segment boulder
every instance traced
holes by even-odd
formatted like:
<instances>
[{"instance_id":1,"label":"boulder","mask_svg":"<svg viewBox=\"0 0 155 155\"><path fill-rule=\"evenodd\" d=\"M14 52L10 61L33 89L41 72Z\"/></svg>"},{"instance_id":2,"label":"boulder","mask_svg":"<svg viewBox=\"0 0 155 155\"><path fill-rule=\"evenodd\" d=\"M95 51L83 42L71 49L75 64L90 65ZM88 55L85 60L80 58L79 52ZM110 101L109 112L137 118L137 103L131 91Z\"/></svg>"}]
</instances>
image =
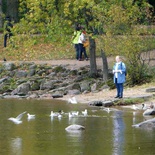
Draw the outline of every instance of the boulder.
<instances>
[{"instance_id":1,"label":"boulder","mask_svg":"<svg viewBox=\"0 0 155 155\"><path fill-rule=\"evenodd\" d=\"M83 92L87 90L88 92L90 89L90 85L88 81L84 81L80 83L81 92Z\"/></svg>"},{"instance_id":2,"label":"boulder","mask_svg":"<svg viewBox=\"0 0 155 155\"><path fill-rule=\"evenodd\" d=\"M97 89L97 84L95 83L91 85L91 92L95 92Z\"/></svg>"},{"instance_id":3,"label":"boulder","mask_svg":"<svg viewBox=\"0 0 155 155\"><path fill-rule=\"evenodd\" d=\"M40 86L40 89L43 90L47 89L50 90L55 88L54 84L62 82L58 80L43 80Z\"/></svg>"},{"instance_id":4,"label":"boulder","mask_svg":"<svg viewBox=\"0 0 155 155\"><path fill-rule=\"evenodd\" d=\"M13 70L16 68L15 64L11 62L7 62L3 63L4 70L12 71Z\"/></svg>"},{"instance_id":5,"label":"boulder","mask_svg":"<svg viewBox=\"0 0 155 155\"><path fill-rule=\"evenodd\" d=\"M19 78L26 77L27 76L27 72L23 70L20 70L16 72L16 77Z\"/></svg>"},{"instance_id":6,"label":"boulder","mask_svg":"<svg viewBox=\"0 0 155 155\"><path fill-rule=\"evenodd\" d=\"M28 83L24 83L20 85L16 88L16 89L12 91L11 95L27 95L30 90L30 84Z\"/></svg>"},{"instance_id":7,"label":"boulder","mask_svg":"<svg viewBox=\"0 0 155 155\"><path fill-rule=\"evenodd\" d=\"M148 88L147 87L146 92L155 92L155 87L151 87L153 88Z\"/></svg>"},{"instance_id":8,"label":"boulder","mask_svg":"<svg viewBox=\"0 0 155 155\"><path fill-rule=\"evenodd\" d=\"M72 124L74 125L71 125L65 128L66 131L72 131L81 130L85 130L85 127L81 125L76 124Z\"/></svg>"},{"instance_id":9,"label":"boulder","mask_svg":"<svg viewBox=\"0 0 155 155\"><path fill-rule=\"evenodd\" d=\"M63 92L61 91L57 91L53 93L52 96L54 98L62 98L63 96Z\"/></svg>"},{"instance_id":10,"label":"boulder","mask_svg":"<svg viewBox=\"0 0 155 155\"><path fill-rule=\"evenodd\" d=\"M30 71L32 68L33 70L37 68L37 65L35 64L33 64L29 66Z\"/></svg>"},{"instance_id":11,"label":"boulder","mask_svg":"<svg viewBox=\"0 0 155 155\"><path fill-rule=\"evenodd\" d=\"M35 75L35 71L36 73L35 69L30 69L27 75L28 76L30 77Z\"/></svg>"},{"instance_id":12,"label":"boulder","mask_svg":"<svg viewBox=\"0 0 155 155\"><path fill-rule=\"evenodd\" d=\"M0 79L0 84L6 81L7 81L8 77L5 77Z\"/></svg>"},{"instance_id":13,"label":"boulder","mask_svg":"<svg viewBox=\"0 0 155 155\"><path fill-rule=\"evenodd\" d=\"M68 90L67 93L69 95L77 95L82 93L78 90L76 89L75 89L71 90Z\"/></svg>"}]
</instances>

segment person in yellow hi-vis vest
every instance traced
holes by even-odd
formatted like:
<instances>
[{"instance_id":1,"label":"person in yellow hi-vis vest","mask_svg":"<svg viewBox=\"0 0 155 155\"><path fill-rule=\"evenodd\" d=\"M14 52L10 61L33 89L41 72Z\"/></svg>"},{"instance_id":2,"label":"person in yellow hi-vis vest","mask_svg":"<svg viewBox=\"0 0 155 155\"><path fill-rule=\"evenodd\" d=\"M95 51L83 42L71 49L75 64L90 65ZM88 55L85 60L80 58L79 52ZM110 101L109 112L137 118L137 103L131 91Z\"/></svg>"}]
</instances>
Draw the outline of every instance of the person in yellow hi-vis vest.
<instances>
[{"instance_id":1,"label":"person in yellow hi-vis vest","mask_svg":"<svg viewBox=\"0 0 155 155\"><path fill-rule=\"evenodd\" d=\"M76 59L79 60L79 48L78 43L79 37L81 33L81 28L78 24L75 28L74 34L72 38L72 43L74 44L76 55Z\"/></svg>"}]
</instances>

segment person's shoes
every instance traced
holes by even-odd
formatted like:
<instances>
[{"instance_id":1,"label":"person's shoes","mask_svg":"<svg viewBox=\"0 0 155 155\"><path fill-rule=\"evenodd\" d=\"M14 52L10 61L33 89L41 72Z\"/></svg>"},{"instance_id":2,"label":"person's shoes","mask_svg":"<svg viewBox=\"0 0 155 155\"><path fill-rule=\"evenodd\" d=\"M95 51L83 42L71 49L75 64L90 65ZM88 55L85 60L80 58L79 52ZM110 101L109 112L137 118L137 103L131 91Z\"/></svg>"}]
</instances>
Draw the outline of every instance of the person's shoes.
<instances>
[{"instance_id":1,"label":"person's shoes","mask_svg":"<svg viewBox=\"0 0 155 155\"><path fill-rule=\"evenodd\" d=\"M115 96L114 98L119 98L119 96Z\"/></svg>"},{"instance_id":2,"label":"person's shoes","mask_svg":"<svg viewBox=\"0 0 155 155\"><path fill-rule=\"evenodd\" d=\"M84 59L87 61L88 61L88 58Z\"/></svg>"},{"instance_id":3,"label":"person's shoes","mask_svg":"<svg viewBox=\"0 0 155 155\"><path fill-rule=\"evenodd\" d=\"M124 97L120 96L119 99L123 98Z\"/></svg>"},{"instance_id":4,"label":"person's shoes","mask_svg":"<svg viewBox=\"0 0 155 155\"><path fill-rule=\"evenodd\" d=\"M3 61L7 61L5 57L3 60Z\"/></svg>"}]
</instances>

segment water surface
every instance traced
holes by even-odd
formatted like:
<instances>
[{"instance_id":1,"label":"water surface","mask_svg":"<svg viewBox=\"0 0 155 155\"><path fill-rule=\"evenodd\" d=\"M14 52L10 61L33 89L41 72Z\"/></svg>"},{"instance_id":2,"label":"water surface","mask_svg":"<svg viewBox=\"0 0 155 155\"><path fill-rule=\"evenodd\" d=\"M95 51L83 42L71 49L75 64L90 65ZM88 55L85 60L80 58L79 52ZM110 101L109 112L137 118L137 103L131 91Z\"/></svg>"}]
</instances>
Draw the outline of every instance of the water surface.
<instances>
[{"instance_id":1,"label":"water surface","mask_svg":"<svg viewBox=\"0 0 155 155\"><path fill-rule=\"evenodd\" d=\"M154 155L155 153L155 130L151 129L147 130L139 128L133 128L132 125L141 122L145 119L142 115L142 111L135 112L129 109L119 109L119 111L112 112L108 113L99 109L98 107L88 107L87 105L83 105L79 104L75 105L68 104L64 101L52 100L12 100L10 99L6 100L2 99L0 102L0 154L5 155ZM82 117L69 118L68 115L63 115L62 119L55 118L51 119L49 116L52 109L55 112L62 110L67 113L71 111L79 111L81 115L81 113L84 109L88 109L88 117ZM27 115L25 114L22 119L23 123L17 125L7 119L10 117L15 117L25 111L31 114L35 114L36 118L33 120L27 120ZM77 132L66 132L65 128L72 124L79 124L85 126L85 131Z\"/></svg>"}]
</instances>

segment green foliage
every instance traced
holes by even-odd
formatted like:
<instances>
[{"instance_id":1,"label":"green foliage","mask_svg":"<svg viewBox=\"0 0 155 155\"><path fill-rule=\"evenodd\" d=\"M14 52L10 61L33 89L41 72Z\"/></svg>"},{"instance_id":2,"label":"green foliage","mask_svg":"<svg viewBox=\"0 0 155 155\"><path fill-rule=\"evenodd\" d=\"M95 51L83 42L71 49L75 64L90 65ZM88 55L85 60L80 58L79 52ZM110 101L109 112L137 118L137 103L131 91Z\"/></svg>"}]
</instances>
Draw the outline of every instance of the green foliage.
<instances>
[{"instance_id":1,"label":"green foliage","mask_svg":"<svg viewBox=\"0 0 155 155\"><path fill-rule=\"evenodd\" d=\"M148 74L142 74L147 72L147 67L141 58L142 52L149 50L154 49L154 38L150 36L143 37L146 35L154 34L154 27L149 28L145 26L143 26L152 22L150 9L151 7L146 0L137 1L129 0L111 0L107 1L93 0L60 0L62 1L54 0L55 1L47 0L19 0L19 10L20 22L14 26L13 31L14 36L11 39L8 48L6 48L7 54L11 58L23 60L31 60L38 59L40 60L47 59L74 58L74 49L71 45L71 35L73 32L73 25L76 23L80 23L84 25L89 36L97 40L97 53L99 56L101 48L105 51L107 56L123 55L125 57L129 75L128 78L131 84L140 83L146 79L143 77L148 77Z\"/></svg>"},{"instance_id":2,"label":"green foliage","mask_svg":"<svg viewBox=\"0 0 155 155\"><path fill-rule=\"evenodd\" d=\"M7 10L7 0L2 0L2 12L6 14Z\"/></svg>"},{"instance_id":3,"label":"green foliage","mask_svg":"<svg viewBox=\"0 0 155 155\"><path fill-rule=\"evenodd\" d=\"M144 99L140 98L132 98L128 99L119 100L114 104L117 105L130 105L134 104L143 103L144 101Z\"/></svg>"}]
</instances>

